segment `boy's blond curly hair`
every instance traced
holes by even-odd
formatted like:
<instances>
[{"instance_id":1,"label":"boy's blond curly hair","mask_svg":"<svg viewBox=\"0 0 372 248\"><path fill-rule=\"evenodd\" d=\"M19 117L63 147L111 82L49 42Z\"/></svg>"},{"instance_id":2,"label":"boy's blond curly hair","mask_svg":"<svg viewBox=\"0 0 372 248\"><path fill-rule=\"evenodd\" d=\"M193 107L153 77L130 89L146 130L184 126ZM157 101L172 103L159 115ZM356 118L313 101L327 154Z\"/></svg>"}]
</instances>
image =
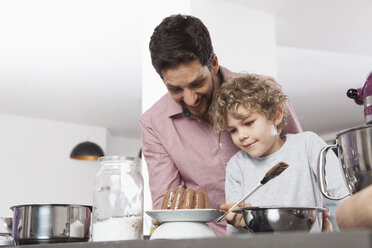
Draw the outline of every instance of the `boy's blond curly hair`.
<instances>
[{"instance_id":1,"label":"boy's blond curly hair","mask_svg":"<svg viewBox=\"0 0 372 248\"><path fill-rule=\"evenodd\" d=\"M277 115L280 108L283 110L283 119L277 127L278 131L282 130L286 122L286 105L287 97L281 90L277 84L271 79L256 75L246 75L246 76L235 78L228 82L224 83L214 96L209 112L209 116L216 132L220 132L226 128L227 124L227 117L230 113L234 118L241 119L245 118L247 116L238 113L238 107L241 106L251 113L264 113L268 120L273 120Z\"/></svg>"}]
</instances>

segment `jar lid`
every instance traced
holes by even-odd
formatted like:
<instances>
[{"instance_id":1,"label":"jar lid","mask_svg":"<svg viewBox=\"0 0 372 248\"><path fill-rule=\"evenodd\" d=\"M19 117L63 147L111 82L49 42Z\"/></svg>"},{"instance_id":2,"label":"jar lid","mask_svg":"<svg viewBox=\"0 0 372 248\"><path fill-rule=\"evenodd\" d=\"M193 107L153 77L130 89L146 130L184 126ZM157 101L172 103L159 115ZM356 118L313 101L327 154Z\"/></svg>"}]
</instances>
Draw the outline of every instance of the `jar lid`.
<instances>
[{"instance_id":1,"label":"jar lid","mask_svg":"<svg viewBox=\"0 0 372 248\"><path fill-rule=\"evenodd\" d=\"M118 155L116 156L104 156L99 158L98 161L98 162L102 163L100 162L120 163L124 162L129 163L139 163L140 161L140 159L136 157L122 156Z\"/></svg>"}]
</instances>

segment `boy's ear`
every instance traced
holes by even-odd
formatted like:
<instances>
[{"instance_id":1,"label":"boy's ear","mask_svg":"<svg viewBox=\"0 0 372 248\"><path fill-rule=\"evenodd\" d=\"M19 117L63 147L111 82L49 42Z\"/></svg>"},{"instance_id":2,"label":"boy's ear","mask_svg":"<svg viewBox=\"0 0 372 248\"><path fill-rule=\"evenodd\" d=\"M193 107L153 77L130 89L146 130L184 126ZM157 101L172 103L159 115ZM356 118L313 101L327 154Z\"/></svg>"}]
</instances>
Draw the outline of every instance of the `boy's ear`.
<instances>
[{"instance_id":1,"label":"boy's ear","mask_svg":"<svg viewBox=\"0 0 372 248\"><path fill-rule=\"evenodd\" d=\"M281 107L277 107L275 119L274 117L274 124L276 127L282 122L283 118L284 115L283 110Z\"/></svg>"}]
</instances>

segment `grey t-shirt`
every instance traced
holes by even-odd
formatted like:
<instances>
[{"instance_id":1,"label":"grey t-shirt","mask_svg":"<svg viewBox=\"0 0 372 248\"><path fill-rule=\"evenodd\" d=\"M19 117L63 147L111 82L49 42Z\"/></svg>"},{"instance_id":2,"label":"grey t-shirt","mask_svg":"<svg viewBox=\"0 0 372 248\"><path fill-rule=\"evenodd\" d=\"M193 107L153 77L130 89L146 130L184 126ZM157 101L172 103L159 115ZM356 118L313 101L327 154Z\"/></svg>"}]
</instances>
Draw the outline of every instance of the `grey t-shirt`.
<instances>
[{"instance_id":1,"label":"grey t-shirt","mask_svg":"<svg viewBox=\"0 0 372 248\"><path fill-rule=\"evenodd\" d=\"M323 207L322 195L317 184L317 167L320 150L327 145L318 135L312 132L304 132L297 134L287 134L283 146L276 152L265 157L257 158L252 158L244 151L240 151L233 156L227 164L226 173L226 182L225 186L227 203L232 203L237 201L260 182L269 169L279 162L286 162L289 166L281 175L273 179L262 187L246 200L246 203L250 203L254 206L292 206ZM328 151L326 159L326 173L328 190L332 196L342 196L349 193L342 172L340 162L336 155L332 151ZM317 222L314 225L312 232L321 230L321 218L317 218ZM234 228L228 224L227 233L234 232Z\"/></svg>"}]
</instances>

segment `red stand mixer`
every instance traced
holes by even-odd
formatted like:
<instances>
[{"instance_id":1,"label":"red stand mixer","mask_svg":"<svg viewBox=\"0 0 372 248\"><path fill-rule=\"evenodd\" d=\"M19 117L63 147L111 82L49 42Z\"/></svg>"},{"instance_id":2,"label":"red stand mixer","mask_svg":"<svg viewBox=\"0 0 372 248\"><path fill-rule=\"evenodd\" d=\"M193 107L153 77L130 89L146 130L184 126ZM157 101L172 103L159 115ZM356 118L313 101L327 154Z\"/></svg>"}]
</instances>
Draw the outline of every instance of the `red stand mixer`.
<instances>
[{"instance_id":1,"label":"red stand mixer","mask_svg":"<svg viewBox=\"0 0 372 248\"><path fill-rule=\"evenodd\" d=\"M339 159L340 159L347 186L351 195L372 184L372 73L370 73L363 87L356 89L350 89L346 92L348 97L354 99L355 102L360 105L364 104L364 108L365 124L360 126L348 129L340 132L336 134L336 144L327 146L322 149L320 153L318 167L319 187L324 196L335 201L341 198L330 196L326 186L325 173L326 155L329 149L337 149Z\"/></svg>"}]
</instances>

